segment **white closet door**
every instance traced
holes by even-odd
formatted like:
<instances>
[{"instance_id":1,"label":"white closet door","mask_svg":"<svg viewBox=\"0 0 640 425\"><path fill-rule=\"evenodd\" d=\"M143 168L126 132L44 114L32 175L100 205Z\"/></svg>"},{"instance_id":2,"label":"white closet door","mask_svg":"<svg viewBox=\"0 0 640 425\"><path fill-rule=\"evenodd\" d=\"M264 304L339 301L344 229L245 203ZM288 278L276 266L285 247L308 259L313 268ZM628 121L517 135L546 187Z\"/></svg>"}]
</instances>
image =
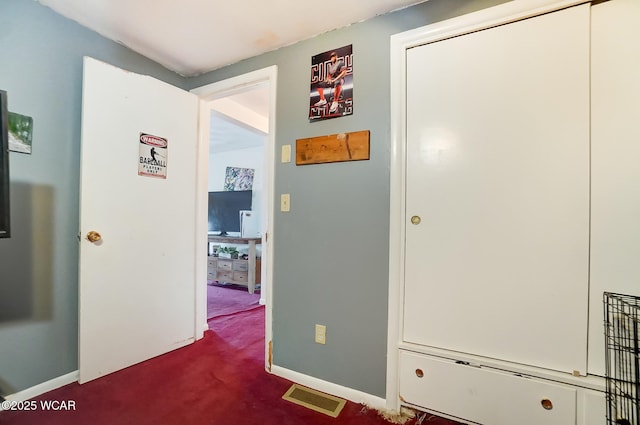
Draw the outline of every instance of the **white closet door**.
<instances>
[{"instance_id":1,"label":"white closet door","mask_svg":"<svg viewBox=\"0 0 640 425\"><path fill-rule=\"evenodd\" d=\"M407 53L407 148L405 301L403 338L409 342L564 371L586 371L589 219L589 6L585 5L414 48ZM420 224L411 224L411 216L420 216Z\"/></svg>"},{"instance_id":2,"label":"white closet door","mask_svg":"<svg viewBox=\"0 0 640 425\"><path fill-rule=\"evenodd\" d=\"M640 2L636 0L617 0L594 5L592 11L592 219L591 286L589 344L589 373L605 375L603 323L603 291L640 295L640 190L640 53L638 45L640 38Z\"/></svg>"}]
</instances>

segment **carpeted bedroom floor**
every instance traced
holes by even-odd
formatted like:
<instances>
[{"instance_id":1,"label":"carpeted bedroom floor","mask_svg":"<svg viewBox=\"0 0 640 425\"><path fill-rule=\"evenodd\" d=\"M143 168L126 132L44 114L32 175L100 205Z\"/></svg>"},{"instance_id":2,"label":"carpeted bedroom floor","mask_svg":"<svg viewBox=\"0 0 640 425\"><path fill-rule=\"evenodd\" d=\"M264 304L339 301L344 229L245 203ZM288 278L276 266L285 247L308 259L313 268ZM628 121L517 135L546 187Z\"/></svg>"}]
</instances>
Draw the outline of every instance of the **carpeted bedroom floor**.
<instances>
[{"instance_id":1,"label":"carpeted bedroom floor","mask_svg":"<svg viewBox=\"0 0 640 425\"><path fill-rule=\"evenodd\" d=\"M249 294L246 287L230 284L218 284L210 281L207 287L207 319L250 310L259 306L260 292L258 289L254 294Z\"/></svg>"}]
</instances>

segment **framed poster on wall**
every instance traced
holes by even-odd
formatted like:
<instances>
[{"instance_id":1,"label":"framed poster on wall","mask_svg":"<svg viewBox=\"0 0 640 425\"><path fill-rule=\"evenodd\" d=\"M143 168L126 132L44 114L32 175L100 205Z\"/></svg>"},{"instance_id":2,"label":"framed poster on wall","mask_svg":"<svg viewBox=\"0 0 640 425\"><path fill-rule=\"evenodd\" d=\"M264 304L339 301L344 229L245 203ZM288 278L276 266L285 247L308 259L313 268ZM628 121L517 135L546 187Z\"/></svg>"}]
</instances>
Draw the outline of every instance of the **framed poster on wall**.
<instances>
[{"instance_id":1,"label":"framed poster on wall","mask_svg":"<svg viewBox=\"0 0 640 425\"><path fill-rule=\"evenodd\" d=\"M309 120L315 120L328 119L353 114L353 63L352 44L312 56L311 70L310 93Z\"/></svg>"},{"instance_id":2,"label":"framed poster on wall","mask_svg":"<svg viewBox=\"0 0 640 425\"><path fill-rule=\"evenodd\" d=\"M10 236L10 218L9 177L9 159L8 136L8 120L7 97L6 91L0 90L0 238L6 238Z\"/></svg>"},{"instance_id":3,"label":"framed poster on wall","mask_svg":"<svg viewBox=\"0 0 640 425\"><path fill-rule=\"evenodd\" d=\"M9 151L31 154L32 152L33 118L28 116L9 111L8 115Z\"/></svg>"}]
</instances>

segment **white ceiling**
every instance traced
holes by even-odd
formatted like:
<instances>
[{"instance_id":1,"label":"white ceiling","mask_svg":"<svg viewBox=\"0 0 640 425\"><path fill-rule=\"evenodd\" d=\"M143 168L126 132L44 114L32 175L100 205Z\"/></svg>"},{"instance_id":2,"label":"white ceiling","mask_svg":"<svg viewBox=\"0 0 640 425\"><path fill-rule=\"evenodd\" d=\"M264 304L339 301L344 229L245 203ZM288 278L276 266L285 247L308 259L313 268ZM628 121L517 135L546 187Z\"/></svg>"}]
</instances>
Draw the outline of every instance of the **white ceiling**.
<instances>
[{"instance_id":1,"label":"white ceiling","mask_svg":"<svg viewBox=\"0 0 640 425\"><path fill-rule=\"evenodd\" d=\"M211 102L210 127L210 152L219 153L227 151L256 147L264 145L268 131L269 101L269 85L263 84L244 92Z\"/></svg>"},{"instance_id":2,"label":"white ceiling","mask_svg":"<svg viewBox=\"0 0 640 425\"><path fill-rule=\"evenodd\" d=\"M421 2L426 0L324 0L320 1L300 0L238 0L226 1L204 0L37 0L56 12L104 36L125 46L183 76L194 76L339 28ZM261 87L226 98L227 104L212 112L210 133L211 151L216 152L253 147L264 143L268 129L250 124L242 117L229 112L229 105L231 110L246 109L248 115L259 114L266 122L268 115L268 87Z\"/></svg>"},{"instance_id":3,"label":"white ceiling","mask_svg":"<svg viewBox=\"0 0 640 425\"><path fill-rule=\"evenodd\" d=\"M184 76L194 76L339 28L421 2L426 0L239 0L226 1L204 0L37 0L42 4L114 41L118 42Z\"/></svg>"},{"instance_id":4,"label":"white ceiling","mask_svg":"<svg viewBox=\"0 0 640 425\"><path fill-rule=\"evenodd\" d=\"M239 122L230 119L226 116L212 111L211 115L210 140L210 153L216 154L225 152L251 148L262 146L266 143L267 135L260 132Z\"/></svg>"}]
</instances>

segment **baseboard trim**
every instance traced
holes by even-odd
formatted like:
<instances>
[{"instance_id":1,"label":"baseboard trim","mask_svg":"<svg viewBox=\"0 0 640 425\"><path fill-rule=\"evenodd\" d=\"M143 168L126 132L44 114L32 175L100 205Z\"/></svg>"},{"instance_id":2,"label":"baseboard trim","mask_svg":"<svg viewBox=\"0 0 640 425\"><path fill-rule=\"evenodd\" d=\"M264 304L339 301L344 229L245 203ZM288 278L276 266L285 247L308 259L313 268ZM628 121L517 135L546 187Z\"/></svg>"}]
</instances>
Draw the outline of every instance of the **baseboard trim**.
<instances>
[{"instance_id":1,"label":"baseboard trim","mask_svg":"<svg viewBox=\"0 0 640 425\"><path fill-rule=\"evenodd\" d=\"M25 401L61 387L71 383L77 382L79 375L77 370L50 380L26 389L4 397L8 401ZM0 404L0 411L3 410Z\"/></svg>"},{"instance_id":2,"label":"baseboard trim","mask_svg":"<svg viewBox=\"0 0 640 425\"><path fill-rule=\"evenodd\" d=\"M357 390L326 381L284 368L273 365L270 372L275 375L291 381L325 393L344 398L355 403L361 403L378 410L384 411L386 408L386 400L382 398Z\"/></svg>"},{"instance_id":3,"label":"baseboard trim","mask_svg":"<svg viewBox=\"0 0 640 425\"><path fill-rule=\"evenodd\" d=\"M204 336L205 332L209 330L209 326L207 321L205 321L204 324L201 325L201 328L196 336L196 341L202 339Z\"/></svg>"},{"instance_id":4,"label":"baseboard trim","mask_svg":"<svg viewBox=\"0 0 640 425\"><path fill-rule=\"evenodd\" d=\"M386 406L386 400L382 398L357 390L326 381L284 368L273 365L270 373L307 387L349 400L356 403L362 403L373 408L381 410L385 410ZM61 387L78 381L79 374L77 370L34 386L4 397L8 401L25 401Z\"/></svg>"}]
</instances>

